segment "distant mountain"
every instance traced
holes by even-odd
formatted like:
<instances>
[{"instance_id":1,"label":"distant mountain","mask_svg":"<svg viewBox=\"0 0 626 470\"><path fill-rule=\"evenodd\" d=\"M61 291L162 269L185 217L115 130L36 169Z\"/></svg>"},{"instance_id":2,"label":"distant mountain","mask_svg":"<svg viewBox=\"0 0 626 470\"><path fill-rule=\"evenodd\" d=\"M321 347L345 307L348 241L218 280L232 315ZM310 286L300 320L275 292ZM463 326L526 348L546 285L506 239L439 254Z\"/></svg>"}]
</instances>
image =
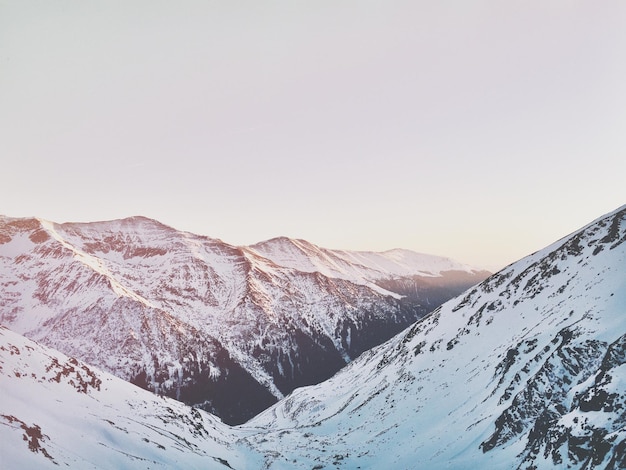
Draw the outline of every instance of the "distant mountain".
<instances>
[{"instance_id":1,"label":"distant mountain","mask_svg":"<svg viewBox=\"0 0 626 470\"><path fill-rule=\"evenodd\" d=\"M488 273L442 258L400 250L379 253L326 250L302 240L278 238L249 247L235 247L222 241L175 230L156 221L140 217L87 224L57 224L43 220L0 217L0 323L24 335L141 386L213 412L230 424L242 423L296 388L325 380L367 349L383 342L448 299L485 278Z\"/></svg>"},{"instance_id":2,"label":"distant mountain","mask_svg":"<svg viewBox=\"0 0 626 470\"><path fill-rule=\"evenodd\" d=\"M245 438L266 460L267 468L398 468L465 469L469 468L522 469L574 468L579 469L626 469L626 242L626 205L554 244L507 267L457 299L451 300L398 336L358 358L325 383L299 390L246 424L256 431Z\"/></svg>"}]
</instances>

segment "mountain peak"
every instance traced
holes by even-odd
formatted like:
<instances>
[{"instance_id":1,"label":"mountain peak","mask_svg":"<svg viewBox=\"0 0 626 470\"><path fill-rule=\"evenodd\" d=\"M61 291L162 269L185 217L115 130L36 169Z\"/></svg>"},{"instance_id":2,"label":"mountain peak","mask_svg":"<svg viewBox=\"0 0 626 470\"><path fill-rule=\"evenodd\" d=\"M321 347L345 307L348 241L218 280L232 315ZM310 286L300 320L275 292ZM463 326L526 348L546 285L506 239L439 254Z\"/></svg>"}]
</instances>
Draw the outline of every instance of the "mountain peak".
<instances>
[{"instance_id":1,"label":"mountain peak","mask_svg":"<svg viewBox=\"0 0 626 470\"><path fill-rule=\"evenodd\" d=\"M334 250L319 247L305 240L292 239L285 237L277 237L248 247L278 265L307 272L319 272L325 275L356 281L356 279L378 280L395 276L413 276L417 275L433 277L437 277L448 271L459 271L469 273L479 273L484 276L488 272L455 261L449 258L419 253L406 249L394 249L381 252L367 251Z\"/></svg>"},{"instance_id":2,"label":"mountain peak","mask_svg":"<svg viewBox=\"0 0 626 470\"><path fill-rule=\"evenodd\" d=\"M139 215L135 215L119 219L115 219L89 222L66 222L55 225L66 227L71 227L83 229L94 229L101 230L105 229L114 230L126 230L131 228L142 229L176 230L154 219Z\"/></svg>"},{"instance_id":3,"label":"mountain peak","mask_svg":"<svg viewBox=\"0 0 626 470\"><path fill-rule=\"evenodd\" d=\"M323 249L308 242L280 237L248 248L229 245L220 241L178 231L145 217L138 216L109 221L55 224L31 219L0 225L0 275L0 322L31 338L92 363L144 387L206 408L231 423L241 423L297 387L325 380L366 349L384 341L465 288L482 280L478 275L467 279L460 285L441 276L436 283L406 278L368 262L368 257L351 259L346 253ZM383 286L380 279L401 277L400 282ZM419 273L420 265L409 270Z\"/></svg>"}]
</instances>

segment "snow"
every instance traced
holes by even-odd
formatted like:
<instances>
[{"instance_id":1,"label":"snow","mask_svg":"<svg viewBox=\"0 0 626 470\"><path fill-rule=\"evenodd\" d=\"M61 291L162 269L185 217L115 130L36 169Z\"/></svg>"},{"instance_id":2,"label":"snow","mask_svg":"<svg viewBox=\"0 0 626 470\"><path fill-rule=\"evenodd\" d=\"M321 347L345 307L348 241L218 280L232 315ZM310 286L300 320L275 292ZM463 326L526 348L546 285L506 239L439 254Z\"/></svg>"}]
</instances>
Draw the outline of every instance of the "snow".
<instances>
[{"instance_id":1,"label":"snow","mask_svg":"<svg viewBox=\"0 0 626 470\"><path fill-rule=\"evenodd\" d=\"M331 250L319 247L303 240L288 239L283 237L270 240L253 245L249 248L258 254L272 260L275 264L305 272L319 272L329 277L335 277L357 283L371 285L374 280L400 276L415 276L436 277L447 271L459 271L471 273L479 270L468 265L456 262L448 258L423 254L401 249L390 250L382 253L361 251Z\"/></svg>"},{"instance_id":2,"label":"snow","mask_svg":"<svg viewBox=\"0 0 626 470\"><path fill-rule=\"evenodd\" d=\"M120 297L125 296L144 304L148 307L155 307L149 301L119 283L107 268L103 261L80 250L73 246L62 238L55 228L55 224L45 220L40 220L42 227L46 229L48 233L64 247L73 253L75 258L79 261L92 269L96 272L107 278L113 291Z\"/></svg>"},{"instance_id":3,"label":"snow","mask_svg":"<svg viewBox=\"0 0 626 470\"><path fill-rule=\"evenodd\" d=\"M597 430L604 432L613 452L626 437L625 424L604 408L589 409L577 404L586 396L598 396L599 390L615 395L618 404L626 401L626 365L618 361L606 365L606 352L626 334L626 242L626 208L622 208L508 267L444 305L397 336L358 357L330 379L315 386L300 388L243 426L229 428L211 416L172 401L155 397L94 369L89 370L103 381L100 391L91 386L86 393L76 393L74 374L52 382L47 368L55 357L59 365L50 371L64 370L72 360L4 329L0 330L1 404L0 449L10 468L29 466L44 468L55 466L41 453L32 453L22 439L23 429L5 417L12 416L29 426L38 425L45 436L40 445L58 462L85 469L109 461L112 468L220 468L222 458L233 468L299 469L322 468L415 468L454 469L477 468L555 468L551 455L573 460L566 447L548 450L547 430L531 443L531 433L544 409L561 410L548 431L585 440ZM281 305L270 292L285 279L275 260L270 270L261 270L261 265L269 266L256 248L243 259L273 282L264 284L257 276L253 300L268 303L267 308L278 315ZM311 284L314 275L296 278L303 294L296 299L299 310L322 329L333 327L332 317L319 314L320 299ZM606 468L612 453L606 454L597 468ZM583 463L572 460L562 465L580 469ZM301 242L287 245L301 249L309 248ZM609 367L603 383L595 381ZM336 257L332 269L342 265ZM540 450L535 454L529 451L533 445Z\"/></svg>"},{"instance_id":4,"label":"snow","mask_svg":"<svg viewBox=\"0 0 626 470\"><path fill-rule=\"evenodd\" d=\"M86 393L79 392L73 385L79 373L85 377L84 365L57 352L44 347L3 328L0 332L0 387L3 399L0 403L0 454L3 468L56 468L67 465L73 468L197 468L229 468L221 462L227 462L233 468L260 468L261 458L250 453L246 447L237 444L234 431L209 414L188 407L170 399L158 397L101 371L89 369L101 382L97 387L89 387ZM39 440L40 451L31 451L22 437L25 432L20 426L20 421L30 427L39 426L44 437ZM62 376L58 382L53 379L54 374L71 366L77 371ZM41 449L45 449L50 458L46 457ZM19 420L11 423L9 417Z\"/></svg>"},{"instance_id":5,"label":"snow","mask_svg":"<svg viewBox=\"0 0 626 470\"><path fill-rule=\"evenodd\" d=\"M248 426L268 431L249 438L261 453L269 453L271 449L282 449L269 468L288 468L294 456L298 462L293 468L309 468L313 465L332 465L334 460L347 467L377 468L381 465L407 469L417 462L429 468L510 468L524 448L524 439L518 439L484 454L479 446L494 430L495 420L529 384L524 380L514 381L516 374L531 380L542 370L545 358L551 358L560 345L558 332L571 327L593 338L614 341L626 331L626 319L623 315L625 245L593 255L593 241L578 255L555 260L559 273L546 275L541 264L572 238L567 238L506 269L459 299L448 302L413 328L359 358L331 379L317 386L300 389L250 422ZM495 369L510 348L536 340L536 346L516 362L501 381ZM476 327L476 315L483 305L491 305L498 300L503 306L494 307L490 323L484 319L490 311L485 309L480 327ZM603 424L607 413L587 416L587 421ZM503 394L509 380L513 386L506 399ZM615 390L625 394L621 379L615 385ZM504 279L501 289L493 290L489 284L496 284ZM589 385L590 380L583 377L582 383L576 389ZM527 291L542 281L533 296ZM604 231L587 239L599 240ZM421 352L416 355L414 350L419 344ZM305 441L306 449L297 444ZM614 369L618 374L625 369Z\"/></svg>"},{"instance_id":6,"label":"snow","mask_svg":"<svg viewBox=\"0 0 626 470\"><path fill-rule=\"evenodd\" d=\"M40 225L51 238L36 245L28 237L28 232L18 233L0 247L5 283L0 288L5 299L0 315L16 331L99 365L123 378L132 378L133 368L126 358L141 358L150 369L152 352L166 363L180 362L179 352L172 349L172 344L189 342L195 331L207 338L215 338L241 366L278 398L283 397L265 366L251 354L251 338L267 337L278 348L288 351L293 347L283 328L285 324L295 325L310 337L327 336L347 363L351 358L337 332L345 321L360 325L363 313L376 309L376 315L394 316L398 311L401 294L384 289L374 281L395 276L399 273L422 273L432 269L428 260L440 258L414 254L414 259L398 250L389 255L326 250L302 240L277 239L271 246L277 256L269 256L259 247L235 247L214 239L178 231L150 219L135 217L129 219L85 224L59 224L32 218L33 224ZM92 329L93 322L107 325L101 336ZM170 330L180 337L180 341L166 341ZM6 314L9 310L27 314Z\"/></svg>"}]
</instances>

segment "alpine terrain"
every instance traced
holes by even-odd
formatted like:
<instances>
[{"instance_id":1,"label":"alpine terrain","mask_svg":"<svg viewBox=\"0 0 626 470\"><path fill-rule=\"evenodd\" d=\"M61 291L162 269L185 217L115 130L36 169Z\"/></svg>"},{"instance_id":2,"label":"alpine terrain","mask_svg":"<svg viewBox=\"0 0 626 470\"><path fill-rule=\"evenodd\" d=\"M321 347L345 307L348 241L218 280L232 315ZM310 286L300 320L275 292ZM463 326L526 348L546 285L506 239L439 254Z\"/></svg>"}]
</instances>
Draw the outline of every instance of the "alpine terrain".
<instances>
[{"instance_id":1,"label":"alpine terrain","mask_svg":"<svg viewBox=\"0 0 626 470\"><path fill-rule=\"evenodd\" d=\"M0 456L3 468L118 468L315 469L334 468L465 469L469 468L518 469L571 468L578 469L626 469L626 205L552 245L515 263L442 306L385 343L361 355L328 380L317 385L300 388L244 425L231 428L205 412L153 394L5 329L0 329Z\"/></svg>"},{"instance_id":2,"label":"alpine terrain","mask_svg":"<svg viewBox=\"0 0 626 470\"><path fill-rule=\"evenodd\" d=\"M166 395L214 413L229 424L241 424L298 387L320 383L372 346L379 345L455 295L484 279L489 274L444 258L397 249L382 253L327 250L302 240L278 238L247 247L235 247L222 241L175 230L154 220L138 217L108 222L58 224L44 220L0 217L0 323L16 332L161 395Z\"/></svg>"},{"instance_id":3,"label":"alpine terrain","mask_svg":"<svg viewBox=\"0 0 626 470\"><path fill-rule=\"evenodd\" d=\"M86 469L170 469L174 468L197 469L262 468L262 457L251 453L248 447L237 443L239 432L227 426L214 416L166 397L160 397L120 379L0 327L0 466L3 470L59 468Z\"/></svg>"},{"instance_id":4,"label":"alpine terrain","mask_svg":"<svg viewBox=\"0 0 626 470\"><path fill-rule=\"evenodd\" d=\"M626 469L626 242L626 205L560 241L507 267L458 298L448 302L387 343L366 353L323 384L298 390L247 424L261 431L246 438L266 460L269 468L347 468L460 469L475 468L508 469L572 468L585 469Z\"/></svg>"}]
</instances>

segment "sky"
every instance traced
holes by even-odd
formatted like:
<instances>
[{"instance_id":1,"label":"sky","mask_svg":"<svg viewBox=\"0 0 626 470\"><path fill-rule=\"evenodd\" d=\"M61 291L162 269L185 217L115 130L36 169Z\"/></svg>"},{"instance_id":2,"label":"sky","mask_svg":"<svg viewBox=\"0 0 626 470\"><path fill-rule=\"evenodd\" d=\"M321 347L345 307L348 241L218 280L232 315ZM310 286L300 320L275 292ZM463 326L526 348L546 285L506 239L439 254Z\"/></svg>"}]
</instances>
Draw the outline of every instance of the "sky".
<instances>
[{"instance_id":1,"label":"sky","mask_svg":"<svg viewBox=\"0 0 626 470\"><path fill-rule=\"evenodd\" d=\"M0 0L0 214L16 217L35 216L58 222L109 220L140 214L179 228L242 246L278 236L300 237L327 248L381 251L398 247L439 255L495 270L541 248L626 203L626 4L623 0L429 1L419 0L159 1Z\"/></svg>"}]
</instances>

